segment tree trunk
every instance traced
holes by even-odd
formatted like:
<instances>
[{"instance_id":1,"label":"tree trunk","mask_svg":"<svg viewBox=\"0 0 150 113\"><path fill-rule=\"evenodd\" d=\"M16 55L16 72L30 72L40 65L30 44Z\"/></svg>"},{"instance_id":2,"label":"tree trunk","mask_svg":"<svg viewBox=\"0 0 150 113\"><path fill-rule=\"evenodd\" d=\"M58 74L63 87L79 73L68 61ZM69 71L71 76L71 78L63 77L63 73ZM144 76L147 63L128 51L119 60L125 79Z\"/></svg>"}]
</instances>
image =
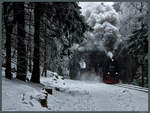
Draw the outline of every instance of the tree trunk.
<instances>
[{"instance_id":1,"label":"tree trunk","mask_svg":"<svg viewBox=\"0 0 150 113\"><path fill-rule=\"evenodd\" d=\"M144 87L144 65L142 63L141 68L142 66L142 87Z\"/></svg>"},{"instance_id":2,"label":"tree trunk","mask_svg":"<svg viewBox=\"0 0 150 113\"><path fill-rule=\"evenodd\" d=\"M6 40L6 71L5 69L6 76L5 77L9 79L13 78L12 77L11 72L11 35L7 33L11 33L11 31L12 27L10 26L5 29L7 29Z\"/></svg>"},{"instance_id":3,"label":"tree trunk","mask_svg":"<svg viewBox=\"0 0 150 113\"><path fill-rule=\"evenodd\" d=\"M28 52L28 58L29 68L29 72L32 72L32 49L31 45L32 45L31 37L32 36L28 35L28 50L29 54ZM29 22L30 20L29 24L30 22L29 29L29 34L31 34L31 19L32 15L30 11L30 18Z\"/></svg>"},{"instance_id":4,"label":"tree trunk","mask_svg":"<svg viewBox=\"0 0 150 113\"><path fill-rule=\"evenodd\" d=\"M29 72L32 72L32 52L30 47L29 52Z\"/></svg>"},{"instance_id":5,"label":"tree trunk","mask_svg":"<svg viewBox=\"0 0 150 113\"><path fill-rule=\"evenodd\" d=\"M25 25L24 12L24 3L22 2L18 2L16 3L15 4L15 11L17 26L17 42L18 40L17 45L17 74L16 78L21 80L26 81L27 65L27 57L26 52L25 37L25 27L24 29Z\"/></svg>"},{"instance_id":6,"label":"tree trunk","mask_svg":"<svg viewBox=\"0 0 150 113\"><path fill-rule=\"evenodd\" d=\"M13 78L12 77L11 72L11 38L12 28L13 28L12 24L9 24L8 20L9 22L7 15L8 17L8 12L7 11L8 7L8 3L4 3L4 12L5 16L4 14L4 19L6 34L6 64L5 77L9 79Z\"/></svg>"},{"instance_id":7,"label":"tree trunk","mask_svg":"<svg viewBox=\"0 0 150 113\"><path fill-rule=\"evenodd\" d=\"M39 37L40 33L40 22L41 14L40 3L35 3L34 13L34 17L35 23L34 21L35 26L34 37L34 48L33 63L33 69L32 73L31 82L38 83L40 83L40 35Z\"/></svg>"},{"instance_id":8,"label":"tree trunk","mask_svg":"<svg viewBox=\"0 0 150 113\"><path fill-rule=\"evenodd\" d=\"M44 39L44 76L47 77L47 41L48 40Z\"/></svg>"}]
</instances>

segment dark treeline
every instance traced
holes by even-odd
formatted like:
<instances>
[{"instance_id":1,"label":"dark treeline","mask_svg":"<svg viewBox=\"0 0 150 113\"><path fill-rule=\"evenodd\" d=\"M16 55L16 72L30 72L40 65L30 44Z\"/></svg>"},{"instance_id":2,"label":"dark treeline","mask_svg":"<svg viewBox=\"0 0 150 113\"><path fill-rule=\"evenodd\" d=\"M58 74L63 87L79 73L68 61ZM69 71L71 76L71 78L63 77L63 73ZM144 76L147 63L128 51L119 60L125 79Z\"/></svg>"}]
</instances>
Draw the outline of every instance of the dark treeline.
<instances>
[{"instance_id":1,"label":"dark treeline","mask_svg":"<svg viewBox=\"0 0 150 113\"><path fill-rule=\"evenodd\" d=\"M30 80L31 82L40 83L40 75L47 76L47 71L48 69L59 73L64 75L63 73L65 69L66 65L66 57L69 59L73 53L69 49L73 43L81 43L83 39L83 33L88 29L88 25L84 23L84 19L81 15L80 8L77 3L73 2L62 3L35 3L13 2L3 2L3 41L4 43L3 47L6 51L6 55L5 53L2 54L6 56L6 61L2 63L6 68L5 73L6 71L6 78L12 79L12 71L16 71L16 78L21 80L26 81L27 77L27 73L28 71L32 73L31 79ZM12 64L16 64L16 67L13 67ZM42 66L42 73L40 71Z\"/></svg>"}]
</instances>

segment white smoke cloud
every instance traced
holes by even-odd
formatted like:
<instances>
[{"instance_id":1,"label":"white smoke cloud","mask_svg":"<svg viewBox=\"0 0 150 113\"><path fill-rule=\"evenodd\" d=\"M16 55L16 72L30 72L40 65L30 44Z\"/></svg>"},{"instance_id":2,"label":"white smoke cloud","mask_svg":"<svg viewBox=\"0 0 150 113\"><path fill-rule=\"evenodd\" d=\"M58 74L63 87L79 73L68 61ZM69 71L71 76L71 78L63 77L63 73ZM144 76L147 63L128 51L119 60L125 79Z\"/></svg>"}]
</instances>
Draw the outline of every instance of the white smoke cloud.
<instances>
[{"instance_id":1,"label":"white smoke cloud","mask_svg":"<svg viewBox=\"0 0 150 113\"><path fill-rule=\"evenodd\" d=\"M113 57L113 53L109 51L107 54L111 59Z\"/></svg>"},{"instance_id":2,"label":"white smoke cloud","mask_svg":"<svg viewBox=\"0 0 150 113\"><path fill-rule=\"evenodd\" d=\"M86 72L82 74L81 74L79 78L78 79L82 81L86 81L95 82L99 82L97 83L102 82L102 77L101 79L100 75L96 75L96 73L92 72Z\"/></svg>"},{"instance_id":3,"label":"white smoke cloud","mask_svg":"<svg viewBox=\"0 0 150 113\"><path fill-rule=\"evenodd\" d=\"M115 43L120 43L119 38L120 40L120 35L118 27L119 19L118 13L115 11L112 5L114 3L107 2L101 3L103 2L80 2L79 5L80 5L82 9L81 10L82 13L85 18L86 22L92 27L94 31L90 32L86 32L85 34L86 40L87 38L87 42L85 45L81 46L79 46L79 50L82 51L87 50L98 50L107 52L105 51L110 50L108 49L112 47L106 46L108 42L113 42L113 45L110 45L116 49L118 44ZM115 40L117 41L112 41Z\"/></svg>"},{"instance_id":4,"label":"white smoke cloud","mask_svg":"<svg viewBox=\"0 0 150 113\"><path fill-rule=\"evenodd\" d=\"M81 8L82 13L86 13L84 12L88 9L89 10L91 10L97 6L102 3L106 5L112 6L114 3L115 2L79 2L79 6L81 6L82 10Z\"/></svg>"}]
</instances>

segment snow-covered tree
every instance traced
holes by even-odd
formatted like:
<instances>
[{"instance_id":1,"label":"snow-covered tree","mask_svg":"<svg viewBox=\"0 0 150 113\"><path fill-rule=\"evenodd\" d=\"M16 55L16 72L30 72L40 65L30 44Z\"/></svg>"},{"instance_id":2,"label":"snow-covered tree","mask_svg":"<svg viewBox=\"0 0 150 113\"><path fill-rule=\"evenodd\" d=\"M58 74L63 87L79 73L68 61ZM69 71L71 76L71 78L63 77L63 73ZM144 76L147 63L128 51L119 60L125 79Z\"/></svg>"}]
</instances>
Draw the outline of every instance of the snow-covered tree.
<instances>
[{"instance_id":1,"label":"snow-covered tree","mask_svg":"<svg viewBox=\"0 0 150 113\"><path fill-rule=\"evenodd\" d=\"M146 25L142 25L142 28L139 29L134 31L132 35L133 36L130 36L128 41L129 43L128 47L129 51L129 54L133 56L134 58L138 59L139 66L140 66L142 70L140 71L142 72L141 75L141 81L142 81L141 85L144 86L144 82L145 84L144 79L145 77L148 78L148 58L147 60L148 52L148 26Z\"/></svg>"},{"instance_id":2,"label":"snow-covered tree","mask_svg":"<svg viewBox=\"0 0 150 113\"><path fill-rule=\"evenodd\" d=\"M135 62L138 63L138 66L133 66L137 68L136 69L134 73L131 78L133 79L131 80L132 82L134 78L137 78L135 73L139 66L140 67L142 68L141 74L138 79L141 79L142 83L140 85L144 86L144 77L147 77L147 75L144 70L146 70L142 67L147 67L147 63L145 61L146 58L148 53L148 39L147 41L148 33L148 9L147 5L149 5L145 2L123 2L121 3L116 3L115 7L116 6L118 6L118 11L120 18L120 32L122 36L123 41L124 40L122 45L122 49L120 49L120 54L121 53L124 53L122 51L126 50L127 52L127 54L123 57L129 58L130 56L130 60ZM120 59L121 57L123 55L119 54ZM130 64L129 68L132 68ZM144 72L145 74L145 75L143 74ZM135 60L136 58L136 62ZM129 76L128 78L130 78ZM148 70L147 71L148 73Z\"/></svg>"},{"instance_id":3,"label":"snow-covered tree","mask_svg":"<svg viewBox=\"0 0 150 113\"><path fill-rule=\"evenodd\" d=\"M25 36L25 26L24 11L25 13L24 8L24 3L22 2L20 3L15 3L15 17L17 25L17 75L16 77L21 80L26 81L27 71L27 57L26 46L25 39L26 41Z\"/></svg>"},{"instance_id":4,"label":"snow-covered tree","mask_svg":"<svg viewBox=\"0 0 150 113\"><path fill-rule=\"evenodd\" d=\"M4 12L3 13L5 14L3 19L4 19L5 28L6 36L6 45L5 43L6 47L6 68L5 73L6 71L6 76L5 77L9 79L13 78L12 77L11 72L11 37L12 39L11 35L13 28L13 24L12 24L14 20L14 18L12 22L9 18L9 17L11 13L9 12L12 10L8 10L12 7L11 5L13 4L8 3L4 3L3 6L4 6L3 9Z\"/></svg>"},{"instance_id":5,"label":"snow-covered tree","mask_svg":"<svg viewBox=\"0 0 150 113\"><path fill-rule=\"evenodd\" d=\"M148 16L147 17L148 12L148 8L147 5L149 5L145 2L124 2L120 3L120 11L117 13L119 13L120 23L120 32L124 39L125 39L129 36L126 35L130 35L134 30L141 28L141 26L142 24L147 22Z\"/></svg>"}]
</instances>

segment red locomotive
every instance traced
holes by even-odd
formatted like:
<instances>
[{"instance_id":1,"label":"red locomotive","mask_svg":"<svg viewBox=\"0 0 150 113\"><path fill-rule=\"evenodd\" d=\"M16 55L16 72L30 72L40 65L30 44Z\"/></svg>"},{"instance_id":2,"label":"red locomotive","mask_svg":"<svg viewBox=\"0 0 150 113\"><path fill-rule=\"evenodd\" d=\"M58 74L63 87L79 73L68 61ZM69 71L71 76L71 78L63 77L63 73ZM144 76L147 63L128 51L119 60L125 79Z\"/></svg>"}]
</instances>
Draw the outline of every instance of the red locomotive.
<instances>
[{"instance_id":1,"label":"red locomotive","mask_svg":"<svg viewBox=\"0 0 150 113\"><path fill-rule=\"evenodd\" d=\"M113 58L110 58L112 59L108 59L110 60L106 62L103 68L103 80L105 83L112 84L119 83L120 82L120 78L119 69L117 61Z\"/></svg>"}]
</instances>

